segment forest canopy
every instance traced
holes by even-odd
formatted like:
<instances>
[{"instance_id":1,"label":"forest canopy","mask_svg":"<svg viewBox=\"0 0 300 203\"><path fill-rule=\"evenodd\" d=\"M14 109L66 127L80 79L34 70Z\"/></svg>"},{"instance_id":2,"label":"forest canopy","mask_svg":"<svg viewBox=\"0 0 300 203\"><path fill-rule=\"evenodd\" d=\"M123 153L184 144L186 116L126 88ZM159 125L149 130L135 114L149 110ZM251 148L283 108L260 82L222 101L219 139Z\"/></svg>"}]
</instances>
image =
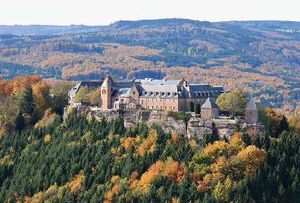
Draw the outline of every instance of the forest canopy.
<instances>
[{"instance_id":1,"label":"forest canopy","mask_svg":"<svg viewBox=\"0 0 300 203\"><path fill-rule=\"evenodd\" d=\"M122 116L111 121L102 120L98 121L92 118L77 114L75 110L69 111L66 119L62 120L62 109L65 105L67 96L62 89L68 89L70 84L63 82L52 84L36 76L28 76L9 80L0 80L1 95L0 110L1 125L0 148L0 202L168 202L298 202L300 198L300 167L299 163L300 149L299 120L293 115L287 117L269 108L260 110L260 120L265 126L266 134L249 131L242 131L237 128L230 138L221 138L214 135L204 135L202 140L189 139L184 135L177 132L164 132L160 125L149 126L145 123L140 123L129 129L125 128ZM171 114L176 119L188 120L189 118L185 113Z\"/></svg>"}]
</instances>

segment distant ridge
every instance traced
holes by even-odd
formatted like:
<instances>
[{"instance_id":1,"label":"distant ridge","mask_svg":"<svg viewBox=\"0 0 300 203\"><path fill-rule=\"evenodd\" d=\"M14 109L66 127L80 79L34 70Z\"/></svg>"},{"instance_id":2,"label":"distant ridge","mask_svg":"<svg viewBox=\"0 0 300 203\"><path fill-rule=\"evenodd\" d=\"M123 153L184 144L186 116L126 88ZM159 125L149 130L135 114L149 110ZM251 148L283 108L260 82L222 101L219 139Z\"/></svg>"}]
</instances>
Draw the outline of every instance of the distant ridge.
<instances>
[{"instance_id":1,"label":"distant ridge","mask_svg":"<svg viewBox=\"0 0 300 203\"><path fill-rule=\"evenodd\" d=\"M88 25L71 25L67 26L61 25L0 25L0 34L10 34L22 36L23 35L59 35L72 34L89 33L93 33L105 31L110 31L116 29L124 30L125 29L134 29L144 27L155 27L157 28L163 26L179 26L185 24L190 24L196 26L201 26L216 25L220 24L225 25L236 25L240 26L261 27L273 29L300 29L300 22L292 21L226 21L214 22L193 20L189 19L173 18L167 18L165 19L141 20L132 21L128 20L123 20L117 21L109 25L90 26Z\"/></svg>"}]
</instances>

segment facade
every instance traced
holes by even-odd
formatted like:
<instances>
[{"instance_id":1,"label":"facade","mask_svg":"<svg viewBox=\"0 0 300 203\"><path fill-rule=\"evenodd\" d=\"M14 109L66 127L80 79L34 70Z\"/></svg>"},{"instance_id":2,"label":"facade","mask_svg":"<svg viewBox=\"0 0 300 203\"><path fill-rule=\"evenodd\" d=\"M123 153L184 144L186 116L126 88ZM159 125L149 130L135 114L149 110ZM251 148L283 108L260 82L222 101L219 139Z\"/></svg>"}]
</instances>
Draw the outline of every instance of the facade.
<instances>
[{"instance_id":1,"label":"facade","mask_svg":"<svg viewBox=\"0 0 300 203\"><path fill-rule=\"evenodd\" d=\"M206 119L217 119L219 116L219 109L217 105L216 105L214 101L213 101L209 98L207 98L207 99L203 105L202 104L201 111L201 118Z\"/></svg>"},{"instance_id":2,"label":"facade","mask_svg":"<svg viewBox=\"0 0 300 203\"><path fill-rule=\"evenodd\" d=\"M187 81L183 79L181 80L177 80L157 79L147 78L139 80L123 81L115 81L108 75L103 82L91 82L92 87L97 83L99 88L101 88L101 104L100 108L103 110L118 109L134 109L138 108L151 110L164 111L196 111L199 115L202 106L209 97L211 102L216 99L219 95L225 91L222 87L205 84L191 84ZM81 82L69 91L69 104L75 104L72 98L76 93L80 87L88 84L88 82Z\"/></svg>"}]
</instances>

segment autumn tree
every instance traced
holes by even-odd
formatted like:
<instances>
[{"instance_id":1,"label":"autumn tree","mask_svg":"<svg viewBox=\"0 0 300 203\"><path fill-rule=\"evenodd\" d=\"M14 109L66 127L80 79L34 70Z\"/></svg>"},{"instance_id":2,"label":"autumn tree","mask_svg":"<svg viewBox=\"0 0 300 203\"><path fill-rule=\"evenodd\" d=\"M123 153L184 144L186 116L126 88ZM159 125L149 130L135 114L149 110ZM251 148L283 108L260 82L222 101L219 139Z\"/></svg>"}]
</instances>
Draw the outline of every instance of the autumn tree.
<instances>
[{"instance_id":1,"label":"autumn tree","mask_svg":"<svg viewBox=\"0 0 300 203\"><path fill-rule=\"evenodd\" d=\"M93 91L90 93L90 103L93 105L100 106L101 102L101 90L99 89L97 89Z\"/></svg>"},{"instance_id":2,"label":"autumn tree","mask_svg":"<svg viewBox=\"0 0 300 203\"><path fill-rule=\"evenodd\" d=\"M85 87L81 87L76 94L74 99L75 99L76 102L85 103L90 103L91 91L87 88Z\"/></svg>"},{"instance_id":3,"label":"autumn tree","mask_svg":"<svg viewBox=\"0 0 300 203\"><path fill-rule=\"evenodd\" d=\"M237 91L234 91L223 93L217 97L216 103L222 111L230 112L233 115L239 114L243 114L245 110L247 103L247 98L245 94L245 93L240 90L235 90Z\"/></svg>"},{"instance_id":4,"label":"autumn tree","mask_svg":"<svg viewBox=\"0 0 300 203\"><path fill-rule=\"evenodd\" d=\"M36 84L32 86L32 88L34 96L34 101L36 109L37 115L39 118L43 116L44 111L50 107L51 103L50 91L50 87L46 82L42 81L41 81Z\"/></svg>"}]
</instances>

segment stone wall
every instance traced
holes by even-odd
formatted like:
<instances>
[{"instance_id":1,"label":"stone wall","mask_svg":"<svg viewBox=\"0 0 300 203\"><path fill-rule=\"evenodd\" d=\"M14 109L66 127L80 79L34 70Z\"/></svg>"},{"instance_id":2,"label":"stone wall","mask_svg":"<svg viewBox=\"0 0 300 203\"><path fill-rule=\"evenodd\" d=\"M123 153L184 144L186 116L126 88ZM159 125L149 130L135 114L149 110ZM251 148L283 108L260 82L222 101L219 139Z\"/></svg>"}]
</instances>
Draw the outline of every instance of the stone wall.
<instances>
[{"instance_id":1,"label":"stone wall","mask_svg":"<svg viewBox=\"0 0 300 203\"><path fill-rule=\"evenodd\" d=\"M100 120L105 119L108 121L118 118L123 117L124 121L124 126L127 128L132 128L138 123L146 122L149 127L155 124L160 125L165 132L169 132L176 131L181 134L183 134L190 138L202 139L205 134L216 134L222 138L224 137L229 138L234 132L236 127L239 126L241 130L259 133L264 132L264 128L260 123L252 124L248 124L243 120L225 118L211 119L205 119L198 117L194 116L188 121L187 127L183 120L177 120L172 117L167 115L165 112L161 111L134 110L126 110L121 115L119 111L110 110L106 111L88 109L90 110L89 114L95 117L96 120ZM79 107L78 112L86 112L88 108Z\"/></svg>"}]
</instances>

